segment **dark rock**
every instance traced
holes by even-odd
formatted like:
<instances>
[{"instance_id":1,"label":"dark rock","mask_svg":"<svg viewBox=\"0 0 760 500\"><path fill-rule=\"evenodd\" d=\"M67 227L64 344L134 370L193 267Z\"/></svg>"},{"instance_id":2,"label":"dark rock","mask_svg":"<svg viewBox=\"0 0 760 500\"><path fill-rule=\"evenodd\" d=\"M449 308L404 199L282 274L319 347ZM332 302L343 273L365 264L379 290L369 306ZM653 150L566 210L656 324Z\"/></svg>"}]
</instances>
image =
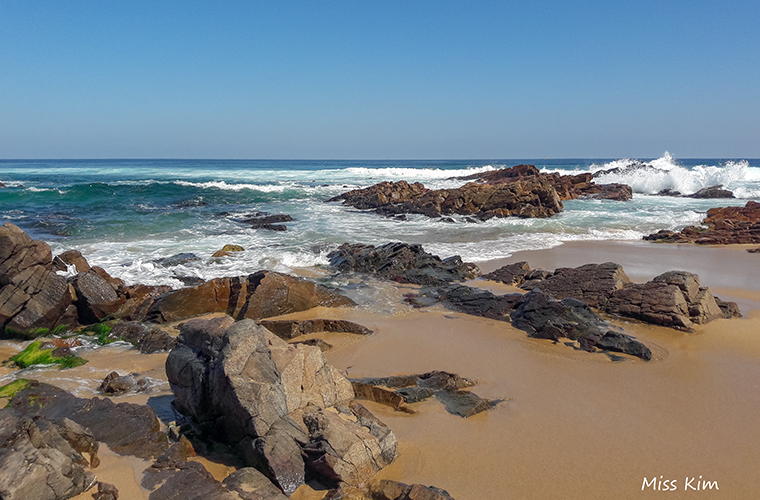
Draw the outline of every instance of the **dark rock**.
<instances>
[{"instance_id":1,"label":"dark rock","mask_svg":"<svg viewBox=\"0 0 760 500\"><path fill-rule=\"evenodd\" d=\"M276 335L281 338L287 340L317 332L341 332L368 335L374 332L359 324L344 320L314 319L312 320L261 320L259 323Z\"/></svg>"},{"instance_id":2,"label":"dark rock","mask_svg":"<svg viewBox=\"0 0 760 500\"><path fill-rule=\"evenodd\" d=\"M120 296L109 281L93 268L74 277L71 282L76 292L77 299L76 304L79 314L79 321L83 324L93 324L116 312L125 301L126 297Z\"/></svg>"},{"instance_id":3,"label":"dark rock","mask_svg":"<svg viewBox=\"0 0 760 500\"><path fill-rule=\"evenodd\" d=\"M284 214L274 215L263 215L245 218L242 222L250 224L252 229L266 229L274 231L286 231L287 227L281 223L295 220L289 215Z\"/></svg>"},{"instance_id":4,"label":"dark rock","mask_svg":"<svg viewBox=\"0 0 760 500\"><path fill-rule=\"evenodd\" d=\"M107 375L98 389L101 393L108 395L119 395L128 392L138 392L145 389L148 383L146 379L138 379L133 375L127 375L121 376L115 371Z\"/></svg>"},{"instance_id":5,"label":"dark rock","mask_svg":"<svg viewBox=\"0 0 760 500\"><path fill-rule=\"evenodd\" d=\"M153 302L160 296L173 290L170 286L151 286L138 284L130 286L124 288L125 301L113 315L113 317L130 321L142 321Z\"/></svg>"},{"instance_id":6,"label":"dark rock","mask_svg":"<svg viewBox=\"0 0 760 500\"><path fill-rule=\"evenodd\" d=\"M596 184L584 190L583 191L583 196L593 199L604 199L618 201L629 201L633 198L632 188L626 184L613 183L611 184Z\"/></svg>"},{"instance_id":7,"label":"dark rock","mask_svg":"<svg viewBox=\"0 0 760 500\"><path fill-rule=\"evenodd\" d=\"M638 160L632 160L629 164L619 167L603 170L599 170L593 173L593 177L596 178L603 177L607 175L649 175L653 173L667 173L667 170L657 168L650 164L647 164Z\"/></svg>"},{"instance_id":8,"label":"dark rock","mask_svg":"<svg viewBox=\"0 0 760 500\"><path fill-rule=\"evenodd\" d=\"M95 440L106 443L111 450L121 454L135 455L142 458L157 456L169 446L166 434L160 432L160 423L154 412L149 406L126 403L115 404L109 399L94 398L90 399L78 398L59 388L44 383L33 383L13 397L10 403L11 408L23 416L48 419L55 424L59 424L68 419L87 429Z\"/></svg>"},{"instance_id":9,"label":"dark rock","mask_svg":"<svg viewBox=\"0 0 760 500\"><path fill-rule=\"evenodd\" d=\"M465 418L487 410L495 406L503 400L491 400L482 398L469 391L445 389L436 392L435 396L444 404L447 411L452 414Z\"/></svg>"},{"instance_id":10,"label":"dark rock","mask_svg":"<svg viewBox=\"0 0 760 500\"><path fill-rule=\"evenodd\" d=\"M153 262L164 267L173 267L181 265L185 265L191 262L201 261L200 257L199 257L192 253L180 253L167 257L160 258L153 261Z\"/></svg>"},{"instance_id":11,"label":"dark rock","mask_svg":"<svg viewBox=\"0 0 760 500\"><path fill-rule=\"evenodd\" d=\"M716 296L714 296L716 303L720 309L723 314L724 318L728 319L736 317L742 317L737 304L734 302L723 301Z\"/></svg>"},{"instance_id":12,"label":"dark rock","mask_svg":"<svg viewBox=\"0 0 760 500\"><path fill-rule=\"evenodd\" d=\"M154 490L150 495L150 500L236 500L234 496L206 470L202 464L194 461L185 462L168 465L164 468L158 468L155 464L147 469L142 481L142 486L150 490Z\"/></svg>"},{"instance_id":13,"label":"dark rock","mask_svg":"<svg viewBox=\"0 0 760 500\"><path fill-rule=\"evenodd\" d=\"M556 341L563 337L578 341L583 349L592 351L595 347L624 353L650 361L652 355L650 350L632 337L617 331L610 325L599 318L585 302L572 298L566 298L561 301L556 300L541 290L537 289L527 294L511 315L514 326L525 331L532 337L549 339Z\"/></svg>"},{"instance_id":14,"label":"dark rock","mask_svg":"<svg viewBox=\"0 0 760 500\"><path fill-rule=\"evenodd\" d=\"M306 310L319 306L329 307L354 306L354 302L336 291L310 281L271 271L260 271L245 277L223 278L213 279L201 285L168 292L154 300L145 317L148 321L161 322L170 322L214 312L224 312L238 319L248 318L258 319Z\"/></svg>"},{"instance_id":15,"label":"dark rock","mask_svg":"<svg viewBox=\"0 0 760 500\"><path fill-rule=\"evenodd\" d=\"M532 273L525 276L525 283L519 285L522 289L531 290L538 288L557 299L572 297L583 301L592 306L603 308L608 298L614 291L622 288L631 282L619 264L608 262L601 264L588 264L575 268L558 268L552 273L547 273L542 276Z\"/></svg>"},{"instance_id":16,"label":"dark rock","mask_svg":"<svg viewBox=\"0 0 760 500\"><path fill-rule=\"evenodd\" d=\"M316 338L311 338L306 340L302 341L293 342L293 344L303 344L317 347L324 352L331 349L334 346L320 339Z\"/></svg>"},{"instance_id":17,"label":"dark rock","mask_svg":"<svg viewBox=\"0 0 760 500\"><path fill-rule=\"evenodd\" d=\"M98 482L97 492L92 495L94 500L118 500L119 497L118 490L113 484L102 482Z\"/></svg>"},{"instance_id":18,"label":"dark rock","mask_svg":"<svg viewBox=\"0 0 760 500\"><path fill-rule=\"evenodd\" d=\"M683 194L679 191L668 188L667 188L655 193L659 196L671 196L678 197L682 195Z\"/></svg>"},{"instance_id":19,"label":"dark rock","mask_svg":"<svg viewBox=\"0 0 760 500\"><path fill-rule=\"evenodd\" d=\"M421 306L430 305L436 302L441 302L447 307L455 311L492 319L507 320L515 304L522 300L522 294L509 294L498 296L489 291L463 285L454 284L449 286L430 290L424 290L420 296L408 297L407 302Z\"/></svg>"},{"instance_id":20,"label":"dark rock","mask_svg":"<svg viewBox=\"0 0 760 500\"><path fill-rule=\"evenodd\" d=\"M437 256L425 252L421 245L411 245L399 242L390 243L377 247L371 245L351 244L345 243L336 250L327 255L331 266L342 272L356 272L373 274L382 278L401 282L425 285L435 285L453 281L459 281L475 277L478 272L474 265L463 263L458 255L442 260Z\"/></svg>"},{"instance_id":21,"label":"dark rock","mask_svg":"<svg viewBox=\"0 0 760 500\"><path fill-rule=\"evenodd\" d=\"M531 270L527 262L523 261L503 266L488 274L482 275L482 277L489 280L502 282L511 285L516 285L520 283L525 275Z\"/></svg>"},{"instance_id":22,"label":"dark rock","mask_svg":"<svg viewBox=\"0 0 760 500\"><path fill-rule=\"evenodd\" d=\"M717 198L735 198L734 194L728 190L722 189L723 185L717 185L701 189L686 197L693 198L701 198L703 199L708 198L712 199Z\"/></svg>"},{"instance_id":23,"label":"dark rock","mask_svg":"<svg viewBox=\"0 0 760 500\"><path fill-rule=\"evenodd\" d=\"M430 191L418 182L410 184L405 181L391 182L386 181L367 188L354 190L348 192L332 198L326 201L331 202L342 201L344 205L348 205L360 209L372 209L382 207L391 204L402 203L418 197L428 191Z\"/></svg>"},{"instance_id":24,"label":"dark rock","mask_svg":"<svg viewBox=\"0 0 760 500\"><path fill-rule=\"evenodd\" d=\"M0 287L8 284L15 275L31 267L41 266L48 270L52 269L52 254L49 246L44 242L32 239L22 230L12 223L5 223L0 228Z\"/></svg>"},{"instance_id":25,"label":"dark rock","mask_svg":"<svg viewBox=\"0 0 760 500\"><path fill-rule=\"evenodd\" d=\"M51 271L46 266L38 265L26 267L21 271L8 272L5 276L10 278L7 284L0 289L0 325L4 328L0 332L0 336L12 336L24 338L33 338L55 327L71 303L71 294L64 278Z\"/></svg>"},{"instance_id":26,"label":"dark rock","mask_svg":"<svg viewBox=\"0 0 760 500\"><path fill-rule=\"evenodd\" d=\"M760 247L756 247L756 248L747 249L747 252L752 253L760 253Z\"/></svg>"},{"instance_id":27,"label":"dark rock","mask_svg":"<svg viewBox=\"0 0 760 500\"><path fill-rule=\"evenodd\" d=\"M108 340L122 340L131 343L140 349L140 353L149 354L162 351L168 351L172 349L176 343L176 338L162 330L158 328L149 326L138 322L122 321L117 323L113 326L108 334Z\"/></svg>"}]
</instances>

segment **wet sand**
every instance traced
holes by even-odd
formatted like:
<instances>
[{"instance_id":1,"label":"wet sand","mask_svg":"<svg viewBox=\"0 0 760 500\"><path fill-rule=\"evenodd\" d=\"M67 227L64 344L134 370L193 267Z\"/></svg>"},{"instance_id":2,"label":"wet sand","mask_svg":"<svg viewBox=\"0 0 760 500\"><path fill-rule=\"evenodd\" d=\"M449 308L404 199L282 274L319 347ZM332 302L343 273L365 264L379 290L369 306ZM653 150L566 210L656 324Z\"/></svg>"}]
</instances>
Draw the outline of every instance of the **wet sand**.
<instances>
[{"instance_id":1,"label":"wet sand","mask_svg":"<svg viewBox=\"0 0 760 500\"><path fill-rule=\"evenodd\" d=\"M643 281L672 268L694 272L726 300L724 292L734 293L746 318L715 321L690 333L615 319L615 323L654 349L654 361L580 351L569 345L530 338L507 323L455 313L436 307L419 311L406 307L354 308L319 308L285 317L349 319L375 330L371 337L335 333L311 334L335 345L327 354L329 361L352 377L376 376L446 370L480 381L472 390L482 397L510 399L494 410L465 419L448 414L435 399L411 406L418 412L412 416L367 401L366 406L395 431L399 441L400 457L377 477L444 487L458 500L545 499L613 499L656 498L664 494L649 486L642 491L644 479L676 480L676 491L667 491L667 498L760 498L756 467L760 460L760 296L760 274L756 270L756 256L741 249L608 242L568 244L550 250L517 254L501 262L478 263L485 272L505 263L526 260L534 267L575 266L592 262L620 262L632 280ZM111 370L159 373L163 355L149 355L143 363L135 352L105 352L92 354L93 382ZM143 499L128 467L112 481L124 481L123 499ZM717 485L718 491L685 490L686 480L700 477ZM46 375L48 381L83 378L84 371L67 376L65 371ZM513 291L510 287L483 281L475 283L498 293ZM399 303L407 288L398 290L394 297ZM395 300L385 287L383 297ZM139 402L142 395L124 399Z\"/></svg>"}]
</instances>

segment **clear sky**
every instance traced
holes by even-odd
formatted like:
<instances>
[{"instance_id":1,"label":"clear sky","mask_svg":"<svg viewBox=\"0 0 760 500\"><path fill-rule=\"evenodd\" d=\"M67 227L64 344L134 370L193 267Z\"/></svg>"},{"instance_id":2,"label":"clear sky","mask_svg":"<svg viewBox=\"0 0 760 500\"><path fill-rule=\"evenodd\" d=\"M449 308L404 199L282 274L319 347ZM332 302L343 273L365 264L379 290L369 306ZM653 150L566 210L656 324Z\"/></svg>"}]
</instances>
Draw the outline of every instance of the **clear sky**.
<instances>
[{"instance_id":1,"label":"clear sky","mask_svg":"<svg viewBox=\"0 0 760 500\"><path fill-rule=\"evenodd\" d=\"M755 0L511 1L384 0L310 1L61 1L0 0L0 158L429 158L657 157L667 150L677 157L760 158L760 2Z\"/></svg>"}]
</instances>

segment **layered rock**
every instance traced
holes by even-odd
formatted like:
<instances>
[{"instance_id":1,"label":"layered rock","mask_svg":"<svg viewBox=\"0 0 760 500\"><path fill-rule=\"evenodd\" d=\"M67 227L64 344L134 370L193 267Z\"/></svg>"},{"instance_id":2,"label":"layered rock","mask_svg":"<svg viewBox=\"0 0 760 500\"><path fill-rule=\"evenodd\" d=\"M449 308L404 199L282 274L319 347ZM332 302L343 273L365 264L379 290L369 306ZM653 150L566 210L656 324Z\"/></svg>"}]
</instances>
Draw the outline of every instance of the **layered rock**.
<instances>
[{"instance_id":1,"label":"layered rock","mask_svg":"<svg viewBox=\"0 0 760 500\"><path fill-rule=\"evenodd\" d=\"M351 299L341 295L336 291L310 281L271 271L261 271L244 277L222 278L214 279L197 286L170 291L154 299L148 308L144 319L159 322L175 321L208 313L223 312L237 319L260 319L309 309L318 306L335 307L356 305Z\"/></svg>"},{"instance_id":2,"label":"layered rock","mask_svg":"<svg viewBox=\"0 0 760 500\"><path fill-rule=\"evenodd\" d=\"M210 320L195 319L183 324L177 345L166 360L167 376L181 408L190 415L206 433L233 446L245 463L265 472L288 495L312 476L327 484L359 484L396 457L395 438L390 430L357 405L347 408L354 396L350 383L335 369L329 365L318 348L305 345L290 345L250 320L234 322L229 316Z\"/></svg>"},{"instance_id":3,"label":"layered rock","mask_svg":"<svg viewBox=\"0 0 760 500\"><path fill-rule=\"evenodd\" d=\"M644 237L645 240L669 243L689 243L722 245L727 244L755 244L760 243L760 203L748 201L744 207L711 208L707 212L707 217L701 222L708 227L689 226L678 232L662 230Z\"/></svg>"},{"instance_id":4,"label":"layered rock","mask_svg":"<svg viewBox=\"0 0 760 500\"><path fill-rule=\"evenodd\" d=\"M510 183L495 184L469 183L459 188L438 190L428 190L418 183L410 185L405 180L393 183L387 181L364 189L355 190L333 198L327 201L341 201L346 205L361 209L373 209L380 214L391 215L416 213L432 217L455 214L482 218L517 216L529 218L551 216L561 211L563 207L557 192L545 177L518 178Z\"/></svg>"},{"instance_id":5,"label":"layered rock","mask_svg":"<svg viewBox=\"0 0 760 500\"><path fill-rule=\"evenodd\" d=\"M372 274L385 279L395 280L399 282L426 285L433 285L473 278L478 274L477 268L471 264L463 263L459 256L453 256L443 260L436 256L425 252L421 245L411 245L398 242L376 247L372 245L351 244L345 243L336 250L327 255L331 266L342 272L355 272Z\"/></svg>"},{"instance_id":6,"label":"layered rock","mask_svg":"<svg viewBox=\"0 0 760 500\"><path fill-rule=\"evenodd\" d=\"M373 333L371 330L359 324L344 320L315 319L311 320L263 320L258 323L281 338L287 340L317 332L337 332L352 333L362 335L368 335Z\"/></svg>"}]
</instances>

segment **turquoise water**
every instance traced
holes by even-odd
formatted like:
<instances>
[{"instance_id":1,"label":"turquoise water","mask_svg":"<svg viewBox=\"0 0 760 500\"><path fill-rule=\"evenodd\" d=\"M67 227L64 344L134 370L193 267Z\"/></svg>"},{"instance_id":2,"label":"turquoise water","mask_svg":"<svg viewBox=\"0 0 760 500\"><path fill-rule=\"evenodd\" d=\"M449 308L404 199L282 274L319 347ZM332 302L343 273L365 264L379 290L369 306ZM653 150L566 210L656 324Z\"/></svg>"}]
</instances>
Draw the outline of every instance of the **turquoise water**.
<instances>
[{"instance_id":1,"label":"turquoise water","mask_svg":"<svg viewBox=\"0 0 760 500\"><path fill-rule=\"evenodd\" d=\"M93 265L100 265L125 281L180 286L176 276L216 277L269 269L287 272L293 268L326 264L326 254L343 241L377 244L398 240L420 244L444 257L458 253L466 260L482 260L509 256L513 251L549 247L573 240L636 239L660 229L677 229L700 221L709 207L743 204L749 199L760 200L760 160L680 160L667 155L648 161L661 171L644 174L608 175L599 182L624 182L634 187L634 200L627 202L576 200L565 202L565 212L548 219L492 219L480 224L448 223L413 215L403 222L323 201L347 190L387 180L419 181L431 188L458 187L464 182L452 178L527 162L546 172L574 173L625 166L630 159L392 161L140 160L88 160L0 161L0 181L9 187L0 190L0 219L17 224L35 238L49 242L54 252L78 248ZM651 195L667 187L688 193L717 183L733 190L740 200L696 200ZM295 219L284 233L252 229L239 220L255 212L291 215ZM201 260L167 268L153 261L182 252L195 253ZM227 243L240 244L247 250L234 258L209 262L210 255Z\"/></svg>"}]
</instances>

